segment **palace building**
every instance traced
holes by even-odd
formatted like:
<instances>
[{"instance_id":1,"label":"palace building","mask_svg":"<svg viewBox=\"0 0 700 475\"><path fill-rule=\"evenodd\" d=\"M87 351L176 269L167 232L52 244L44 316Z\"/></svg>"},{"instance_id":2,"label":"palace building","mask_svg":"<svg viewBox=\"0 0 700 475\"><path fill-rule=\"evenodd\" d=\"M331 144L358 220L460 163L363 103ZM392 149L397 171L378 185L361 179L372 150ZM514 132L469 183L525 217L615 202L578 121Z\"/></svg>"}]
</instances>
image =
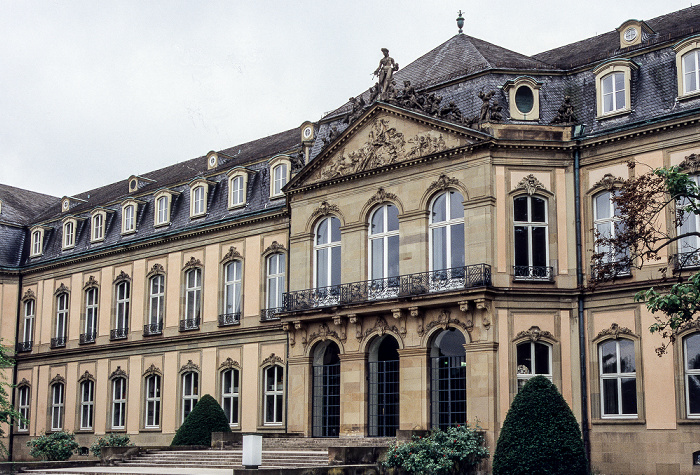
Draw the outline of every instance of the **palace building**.
<instances>
[{"instance_id":1,"label":"palace building","mask_svg":"<svg viewBox=\"0 0 700 475\"><path fill-rule=\"evenodd\" d=\"M700 451L700 323L684 326L667 356L655 355L663 339L648 330L654 319L633 293L658 283L661 267L688 274L698 270L700 259L685 259L700 248L700 240L681 240L657 261L640 268L619 268L616 280L589 288L593 252L604 253L613 261L623 250L600 249L595 234L614 235L619 214L610 199L622 182L650 168L679 165L696 177L700 167L700 5L645 21L629 20L613 31L529 57L460 33L399 70L387 49L377 69L378 83L318 121L73 196L53 197L0 185L0 336L16 347L14 404L29 422L12 427L8 442L15 460L29 459L26 440L49 431L70 430L85 447L107 432L123 432L139 445L167 445L200 396L210 394L219 400L235 432L330 438L394 437L397 432L479 422L492 452L508 409L519 388L536 374L550 378L574 411L589 446L592 467L604 473L692 473ZM674 232L673 212L660 225Z\"/></svg>"}]
</instances>

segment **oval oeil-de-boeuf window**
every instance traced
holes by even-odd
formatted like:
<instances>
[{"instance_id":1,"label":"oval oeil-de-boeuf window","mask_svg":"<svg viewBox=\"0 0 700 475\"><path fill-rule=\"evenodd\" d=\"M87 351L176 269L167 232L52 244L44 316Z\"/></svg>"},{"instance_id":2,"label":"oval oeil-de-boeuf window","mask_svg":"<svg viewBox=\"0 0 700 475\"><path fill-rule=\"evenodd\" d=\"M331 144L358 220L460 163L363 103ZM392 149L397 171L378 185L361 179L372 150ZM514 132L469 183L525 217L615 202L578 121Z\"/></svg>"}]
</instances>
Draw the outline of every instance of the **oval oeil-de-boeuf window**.
<instances>
[{"instance_id":1,"label":"oval oeil-de-boeuf window","mask_svg":"<svg viewBox=\"0 0 700 475\"><path fill-rule=\"evenodd\" d=\"M520 86L516 91L515 98L516 106L519 112L524 114L528 113L532 110L534 103L534 96L532 91L529 87L525 86Z\"/></svg>"}]
</instances>

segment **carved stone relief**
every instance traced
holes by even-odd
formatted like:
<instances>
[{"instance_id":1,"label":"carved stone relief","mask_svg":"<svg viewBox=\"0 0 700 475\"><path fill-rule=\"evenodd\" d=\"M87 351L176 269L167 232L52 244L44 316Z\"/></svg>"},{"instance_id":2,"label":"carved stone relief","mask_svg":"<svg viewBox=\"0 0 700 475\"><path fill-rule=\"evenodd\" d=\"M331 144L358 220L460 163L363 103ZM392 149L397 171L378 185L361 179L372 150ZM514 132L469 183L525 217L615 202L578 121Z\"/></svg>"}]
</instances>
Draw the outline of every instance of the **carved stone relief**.
<instances>
[{"instance_id":1,"label":"carved stone relief","mask_svg":"<svg viewBox=\"0 0 700 475\"><path fill-rule=\"evenodd\" d=\"M400 308L395 308L397 309L392 309L392 314L393 318L399 322L399 333L403 336L405 336L407 332L406 327L406 317Z\"/></svg>"},{"instance_id":2,"label":"carved stone relief","mask_svg":"<svg viewBox=\"0 0 700 475\"><path fill-rule=\"evenodd\" d=\"M162 374L161 370L157 368L154 364L151 364L145 371L143 375L144 377L152 375L162 375Z\"/></svg>"},{"instance_id":3,"label":"carved stone relief","mask_svg":"<svg viewBox=\"0 0 700 475\"><path fill-rule=\"evenodd\" d=\"M63 283L61 283L59 287L55 290L54 295L58 295L63 293L67 293L69 292L69 288Z\"/></svg>"},{"instance_id":4,"label":"carved stone relief","mask_svg":"<svg viewBox=\"0 0 700 475\"><path fill-rule=\"evenodd\" d=\"M532 326L526 331L521 331L516 335L515 340L522 338L527 338L531 341L537 341L542 337L554 340L556 341L553 335L548 331L543 331L537 326Z\"/></svg>"},{"instance_id":5,"label":"carved stone relief","mask_svg":"<svg viewBox=\"0 0 700 475\"><path fill-rule=\"evenodd\" d=\"M274 364L279 364L283 363L283 359L273 353L271 353L269 357L265 358L262 362L260 366L264 366Z\"/></svg>"},{"instance_id":6,"label":"carved stone relief","mask_svg":"<svg viewBox=\"0 0 700 475\"><path fill-rule=\"evenodd\" d=\"M113 283L117 283L123 281L129 281L131 277L122 270L115 278L113 282Z\"/></svg>"},{"instance_id":7,"label":"carved stone relief","mask_svg":"<svg viewBox=\"0 0 700 475\"><path fill-rule=\"evenodd\" d=\"M227 253L225 254L221 260L221 262L224 262L242 257L242 256L234 246L230 246L230 247Z\"/></svg>"},{"instance_id":8,"label":"carved stone relief","mask_svg":"<svg viewBox=\"0 0 700 475\"><path fill-rule=\"evenodd\" d=\"M366 338L371 334L376 331L382 337L387 331L391 331L397 334L401 333L396 326L389 326L386 321L382 316L377 317L373 326L366 329L363 336Z\"/></svg>"},{"instance_id":9,"label":"carved stone relief","mask_svg":"<svg viewBox=\"0 0 700 475\"><path fill-rule=\"evenodd\" d=\"M191 372L198 372L200 371L200 367L191 360L188 360L187 363L180 368L180 373Z\"/></svg>"},{"instance_id":10,"label":"carved stone relief","mask_svg":"<svg viewBox=\"0 0 700 475\"><path fill-rule=\"evenodd\" d=\"M604 175L604 177L591 188L603 187L607 190L611 190L614 189L616 185L620 185L624 183L624 179L619 177L615 177L609 173Z\"/></svg>"},{"instance_id":11,"label":"carved stone relief","mask_svg":"<svg viewBox=\"0 0 700 475\"><path fill-rule=\"evenodd\" d=\"M518 184L515 189L524 189L528 195L532 195L537 192L538 189L545 190L546 188L532 173L522 179Z\"/></svg>"},{"instance_id":12,"label":"carved stone relief","mask_svg":"<svg viewBox=\"0 0 700 475\"><path fill-rule=\"evenodd\" d=\"M312 213L310 217L312 221L319 217L325 216L336 213L339 213L339 207L334 204L330 204L324 200Z\"/></svg>"},{"instance_id":13,"label":"carved stone relief","mask_svg":"<svg viewBox=\"0 0 700 475\"><path fill-rule=\"evenodd\" d=\"M161 264L157 263L153 265L151 269L147 275L149 278L154 275L159 274L163 274L164 272L164 268Z\"/></svg>"},{"instance_id":14,"label":"carved stone relief","mask_svg":"<svg viewBox=\"0 0 700 475\"><path fill-rule=\"evenodd\" d=\"M339 336L336 331L330 329L327 323L324 322L319 325L318 330L312 333L308 337L308 342L304 343L305 347L310 342L314 341L316 338L320 338L322 341L326 341L329 336L335 337L336 339L340 340Z\"/></svg>"},{"instance_id":15,"label":"carved stone relief","mask_svg":"<svg viewBox=\"0 0 700 475\"><path fill-rule=\"evenodd\" d=\"M198 267L202 267L201 261L193 256L192 256L188 262L184 265L183 270L186 270L192 268Z\"/></svg>"},{"instance_id":16,"label":"carved stone relief","mask_svg":"<svg viewBox=\"0 0 700 475\"><path fill-rule=\"evenodd\" d=\"M428 187L426 191L429 193L435 191L443 191L453 187L460 184L460 181L456 178L448 178L445 174L441 174L439 178Z\"/></svg>"},{"instance_id":17,"label":"carved stone relief","mask_svg":"<svg viewBox=\"0 0 700 475\"><path fill-rule=\"evenodd\" d=\"M51 379L50 384L51 385L58 383L62 383L65 384L65 379L62 375L58 374L57 374Z\"/></svg>"},{"instance_id":18,"label":"carved stone relief","mask_svg":"<svg viewBox=\"0 0 700 475\"><path fill-rule=\"evenodd\" d=\"M383 203L389 201L397 201L398 199L395 194L386 192L383 187L380 187L375 195L372 196L368 201L366 206L368 207L376 203Z\"/></svg>"},{"instance_id":19,"label":"carved stone relief","mask_svg":"<svg viewBox=\"0 0 700 475\"><path fill-rule=\"evenodd\" d=\"M686 156L683 161L679 165L679 169L683 171L687 171L689 173L694 174L700 172L700 155L696 154L691 154Z\"/></svg>"},{"instance_id":20,"label":"carved stone relief","mask_svg":"<svg viewBox=\"0 0 700 475\"><path fill-rule=\"evenodd\" d=\"M347 338L346 329L346 324L343 318L339 315L335 315L333 319L333 323L338 327L338 337L341 342L345 342Z\"/></svg>"},{"instance_id":21,"label":"carved stone relief","mask_svg":"<svg viewBox=\"0 0 700 475\"><path fill-rule=\"evenodd\" d=\"M24 301L28 300L32 300L36 298L36 296L33 290L31 289L27 289L24 295L21 300Z\"/></svg>"},{"instance_id":22,"label":"carved stone relief","mask_svg":"<svg viewBox=\"0 0 700 475\"><path fill-rule=\"evenodd\" d=\"M417 330L417 334L422 337L425 333L424 328L424 317L422 311L417 307L409 307L408 310L411 318L417 319L417 324L416 326Z\"/></svg>"},{"instance_id":23,"label":"carved stone relief","mask_svg":"<svg viewBox=\"0 0 700 475\"><path fill-rule=\"evenodd\" d=\"M117 368L110 374L109 379L111 380L115 378L120 377L127 378L128 376L126 372L119 366L117 366Z\"/></svg>"},{"instance_id":24,"label":"carved stone relief","mask_svg":"<svg viewBox=\"0 0 700 475\"><path fill-rule=\"evenodd\" d=\"M84 381L89 380L93 380L94 382L94 378L90 373L90 372L86 370L83 374L78 380L79 383L81 383Z\"/></svg>"},{"instance_id":25,"label":"carved stone relief","mask_svg":"<svg viewBox=\"0 0 700 475\"><path fill-rule=\"evenodd\" d=\"M235 368L240 369L241 367L238 361L232 359L232 358L228 357L226 360L221 363L219 367L219 371L227 369L231 369Z\"/></svg>"},{"instance_id":26,"label":"carved stone relief","mask_svg":"<svg viewBox=\"0 0 700 475\"><path fill-rule=\"evenodd\" d=\"M628 335L635 336L633 331L626 327L621 327L616 323L612 323L609 329L605 329L597 334L596 339L606 336L611 336L615 339L618 339L620 335Z\"/></svg>"},{"instance_id":27,"label":"carved stone relief","mask_svg":"<svg viewBox=\"0 0 700 475\"><path fill-rule=\"evenodd\" d=\"M355 325L355 335L358 340L362 340L362 325L356 314L352 314L348 315L349 324L350 323Z\"/></svg>"},{"instance_id":28,"label":"carved stone relief","mask_svg":"<svg viewBox=\"0 0 700 475\"><path fill-rule=\"evenodd\" d=\"M264 254L270 253L274 253L286 250L285 246L284 245L277 242L278 241L273 241L270 245L270 246L265 249L263 253Z\"/></svg>"},{"instance_id":29,"label":"carved stone relief","mask_svg":"<svg viewBox=\"0 0 700 475\"><path fill-rule=\"evenodd\" d=\"M97 287L98 285L98 283L93 275L90 275L87 282L84 285L83 289L86 289L92 287Z\"/></svg>"}]
</instances>

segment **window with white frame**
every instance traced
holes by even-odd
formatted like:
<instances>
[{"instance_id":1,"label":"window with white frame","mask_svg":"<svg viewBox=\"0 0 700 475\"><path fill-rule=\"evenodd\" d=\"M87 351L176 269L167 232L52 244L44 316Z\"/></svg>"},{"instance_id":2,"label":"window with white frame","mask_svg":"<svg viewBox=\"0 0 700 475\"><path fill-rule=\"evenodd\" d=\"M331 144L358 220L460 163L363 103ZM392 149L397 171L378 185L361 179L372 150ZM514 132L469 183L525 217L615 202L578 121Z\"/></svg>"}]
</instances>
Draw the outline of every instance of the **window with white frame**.
<instances>
[{"instance_id":1,"label":"window with white frame","mask_svg":"<svg viewBox=\"0 0 700 475\"><path fill-rule=\"evenodd\" d=\"M157 226L169 224L170 220L170 210L171 196L166 193L162 193L164 194L157 195L155 199L156 206L155 213L155 226Z\"/></svg>"},{"instance_id":2,"label":"window with white frame","mask_svg":"<svg viewBox=\"0 0 700 475\"><path fill-rule=\"evenodd\" d=\"M23 350L27 351L31 350L32 345L36 303L34 299L28 299L24 301L23 331L22 342L24 346Z\"/></svg>"},{"instance_id":3,"label":"window with white frame","mask_svg":"<svg viewBox=\"0 0 700 475\"><path fill-rule=\"evenodd\" d=\"M265 415L264 422L267 425L281 425L283 420L284 376L282 366L273 365L265 369L264 374L265 387L264 392L264 411Z\"/></svg>"},{"instance_id":4,"label":"window with white frame","mask_svg":"<svg viewBox=\"0 0 700 475\"><path fill-rule=\"evenodd\" d=\"M120 377L112 379L112 400L111 423L112 429L125 429L126 404L127 393L126 390L126 378Z\"/></svg>"},{"instance_id":5,"label":"window with white frame","mask_svg":"<svg viewBox=\"0 0 700 475\"><path fill-rule=\"evenodd\" d=\"M206 194L204 185L199 185L194 187L191 191L191 216L198 216L203 215L206 211Z\"/></svg>"},{"instance_id":6,"label":"window with white frame","mask_svg":"<svg viewBox=\"0 0 700 475\"><path fill-rule=\"evenodd\" d=\"M539 196L516 196L513 201L514 245L514 277L521 279L547 279L551 277L548 261L548 242L547 201Z\"/></svg>"},{"instance_id":7,"label":"window with white frame","mask_svg":"<svg viewBox=\"0 0 700 475\"><path fill-rule=\"evenodd\" d=\"M161 401L161 375L153 374L145 377L145 420L144 424L146 429L153 428L159 428L160 423Z\"/></svg>"},{"instance_id":8,"label":"window with white frame","mask_svg":"<svg viewBox=\"0 0 700 475\"><path fill-rule=\"evenodd\" d=\"M683 338L684 373L686 414L687 418L700 418L700 333L696 333Z\"/></svg>"},{"instance_id":9,"label":"window with white frame","mask_svg":"<svg viewBox=\"0 0 700 475\"><path fill-rule=\"evenodd\" d=\"M613 196L613 192L605 191L594 196L594 223L596 235L596 240L599 238L610 239L614 238L623 232L622 214L619 208L612 200ZM596 253L601 255L601 263L605 264L619 262L628 256L628 250L623 248L614 248L607 243L596 242ZM629 273L629 268L619 269L617 273Z\"/></svg>"},{"instance_id":10,"label":"window with white frame","mask_svg":"<svg viewBox=\"0 0 700 475\"><path fill-rule=\"evenodd\" d=\"M241 311L242 283L242 264L240 260L235 260L226 264L224 268L224 315L240 315Z\"/></svg>"},{"instance_id":11,"label":"window with white frame","mask_svg":"<svg viewBox=\"0 0 700 475\"><path fill-rule=\"evenodd\" d=\"M94 412L94 381L87 379L80 384L80 430L90 430L93 428Z\"/></svg>"},{"instance_id":12,"label":"window with white frame","mask_svg":"<svg viewBox=\"0 0 700 475\"><path fill-rule=\"evenodd\" d=\"M601 403L601 416L615 418L637 418L636 370L634 341L627 339L619 339L617 340L607 340L598 344L600 375Z\"/></svg>"},{"instance_id":13,"label":"window with white frame","mask_svg":"<svg viewBox=\"0 0 700 475\"><path fill-rule=\"evenodd\" d=\"M239 379L239 370L234 368L221 371L221 404L230 426L234 426L239 424L239 396L240 392Z\"/></svg>"},{"instance_id":14,"label":"window with white frame","mask_svg":"<svg viewBox=\"0 0 700 475\"><path fill-rule=\"evenodd\" d=\"M95 287L90 287L85 292L85 310L84 333L82 339L84 343L94 342L96 337L97 329L98 307L98 289Z\"/></svg>"},{"instance_id":15,"label":"window with white frame","mask_svg":"<svg viewBox=\"0 0 700 475\"><path fill-rule=\"evenodd\" d=\"M67 249L75 247L75 242L76 222L73 220L69 220L63 223L63 249Z\"/></svg>"},{"instance_id":16,"label":"window with white frame","mask_svg":"<svg viewBox=\"0 0 700 475\"><path fill-rule=\"evenodd\" d=\"M334 216L326 218L319 222L316 229L314 245L315 267L314 266L315 287L318 289L331 286L338 286L341 282L341 243L340 220Z\"/></svg>"},{"instance_id":17,"label":"window with white frame","mask_svg":"<svg viewBox=\"0 0 700 475\"><path fill-rule=\"evenodd\" d=\"M267 309L273 309L282 307L282 297L285 290L285 254L281 253L276 253L267 257L267 273L266 283Z\"/></svg>"},{"instance_id":18,"label":"window with white frame","mask_svg":"<svg viewBox=\"0 0 700 475\"><path fill-rule=\"evenodd\" d=\"M40 256L43 252L43 229L34 229L31 234L31 257Z\"/></svg>"},{"instance_id":19,"label":"window with white frame","mask_svg":"<svg viewBox=\"0 0 700 475\"><path fill-rule=\"evenodd\" d=\"M161 332L164 312L165 280L165 276L161 274L156 274L149 279L149 299L148 322L148 334L155 334Z\"/></svg>"},{"instance_id":20,"label":"window with white frame","mask_svg":"<svg viewBox=\"0 0 700 475\"><path fill-rule=\"evenodd\" d=\"M286 184L288 180L288 163L281 163L273 167L272 172L272 190L271 196L279 196L283 194L282 189Z\"/></svg>"},{"instance_id":21,"label":"window with white frame","mask_svg":"<svg viewBox=\"0 0 700 475\"><path fill-rule=\"evenodd\" d=\"M91 238L92 242L104 240L105 234L105 214L102 212L93 213L91 226L92 232Z\"/></svg>"},{"instance_id":22,"label":"window with white frame","mask_svg":"<svg viewBox=\"0 0 700 475\"><path fill-rule=\"evenodd\" d=\"M462 268L465 264L464 212L463 201L463 196L455 190L450 190L439 195L432 201L430 219L430 268L434 271L455 268Z\"/></svg>"},{"instance_id":23,"label":"window with white frame","mask_svg":"<svg viewBox=\"0 0 700 475\"><path fill-rule=\"evenodd\" d=\"M116 288L116 304L115 325L113 339L118 338L126 338L128 330L130 306L130 281L124 280L117 283Z\"/></svg>"},{"instance_id":24,"label":"window with white frame","mask_svg":"<svg viewBox=\"0 0 700 475\"><path fill-rule=\"evenodd\" d=\"M621 72L614 72L603 77L601 81L602 87L602 94L603 114L608 113L627 108L626 107L625 86L625 75Z\"/></svg>"},{"instance_id":25,"label":"window with white frame","mask_svg":"<svg viewBox=\"0 0 700 475\"><path fill-rule=\"evenodd\" d=\"M399 276L399 230L398 209L392 204L385 204L376 209L371 215L369 225L369 271L370 279L374 280L395 277Z\"/></svg>"},{"instance_id":26,"label":"window with white frame","mask_svg":"<svg viewBox=\"0 0 700 475\"><path fill-rule=\"evenodd\" d=\"M59 431L63 429L64 403L64 384L59 382L53 384L51 387L51 431Z\"/></svg>"},{"instance_id":27,"label":"window with white frame","mask_svg":"<svg viewBox=\"0 0 700 475\"><path fill-rule=\"evenodd\" d=\"M18 411L22 418L17 421L17 430L21 432L28 431L28 425L30 414L30 387L26 385L19 387L17 391L18 395Z\"/></svg>"},{"instance_id":28,"label":"window with white frame","mask_svg":"<svg viewBox=\"0 0 700 475\"><path fill-rule=\"evenodd\" d=\"M125 234L135 232L136 228L136 212L137 206L133 203L126 203L122 208L122 233Z\"/></svg>"},{"instance_id":29,"label":"window with white frame","mask_svg":"<svg viewBox=\"0 0 700 475\"><path fill-rule=\"evenodd\" d=\"M182 375L182 415L181 422L184 422L185 419L194 408L198 401L199 388L198 383L199 375L195 372L187 372Z\"/></svg>"},{"instance_id":30,"label":"window with white frame","mask_svg":"<svg viewBox=\"0 0 700 475\"><path fill-rule=\"evenodd\" d=\"M680 238L677 240L678 252L678 263L680 267L691 267L700 265L700 258L697 254L698 249L700 249L700 238L696 235L700 230L700 216L683 210L691 203L687 197L676 200L676 210L678 221L677 233ZM692 175L688 177L694 184L698 185L698 175Z\"/></svg>"},{"instance_id":31,"label":"window with white frame","mask_svg":"<svg viewBox=\"0 0 700 475\"><path fill-rule=\"evenodd\" d=\"M683 99L685 95L691 97L700 94L700 35L694 35L676 44L673 48L676 54L676 65L678 88L678 98Z\"/></svg>"},{"instance_id":32,"label":"window with white frame","mask_svg":"<svg viewBox=\"0 0 700 475\"><path fill-rule=\"evenodd\" d=\"M54 336L51 346L55 348L65 346L66 340L66 331L68 320L68 292L61 292L56 297L56 316Z\"/></svg>"},{"instance_id":33,"label":"window with white frame","mask_svg":"<svg viewBox=\"0 0 700 475\"><path fill-rule=\"evenodd\" d=\"M597 116L601 119L608 115L612 116L631 111L631 85L632 69L636 70L638 67L633 61L626 59L618 59L616 60L604 62L593 70L595 76L597 99Z\"/></svg>"},{"instance_id":34,"label":"window with white frame","mask_svg":"<svg viewBox=\"0 0 700 475\"><path fill-rule=\"evenodd\" d=\"M231 178L230 183L230 207L240 206L244 205L246 200L245 193L245 189L246 181L244 175L238 175Z\"/></svg>"},{"instance_id":35,"label":"window with white frame","mask_svg":"<svg viewBox=\"0 0 700 475\"><path fill-rule=\"evenodd\" d=\"M190 322L192 326L198 327L201 310L202 282L202 270L199 268L194 268L187 271L185 275L186 286L185 293L185 320Z\"/></svg>"},{"instance_id":36,"label":"window with white frame","mask_svg":"<svg viewBox=\"0 0 700 475\"><path fill-rule=\"evenodd\" d=\"M551 382L552 376L552 346L543 342L527 341L518 344L516 348L517 358L517 388L519 392L527 381L533 377L539 375L546 376Z\"/></svg>"}]
</instances>

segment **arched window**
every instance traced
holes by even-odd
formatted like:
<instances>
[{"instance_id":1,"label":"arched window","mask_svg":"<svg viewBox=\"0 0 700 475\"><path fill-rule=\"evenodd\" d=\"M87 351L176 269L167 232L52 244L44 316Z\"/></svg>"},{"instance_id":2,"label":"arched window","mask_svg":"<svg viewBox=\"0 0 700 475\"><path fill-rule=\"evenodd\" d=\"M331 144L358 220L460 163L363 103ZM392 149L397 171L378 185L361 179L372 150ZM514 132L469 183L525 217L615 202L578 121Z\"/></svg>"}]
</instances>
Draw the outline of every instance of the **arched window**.
<instances>
[{"instance_id":1,"label":"arched window","mask_svg":"<svg viewBox=\"0 0 700 475\"><path fill-rule=\"evenodd\" d=\"M98 241L104 239L104 222L105 218L103 213L99 212L94 214L92 218L92 241Z\"/></svg>"},{"instance_id":2,"label":"arched window","mask_svg":"<svg viewBox=\"0 0 700 475\"><path fill-rule=\"evenodd\" d=\"M434 199L431 207L429 240L430 244L430 268L433 273L430 284L433 291L458 287L464 283L465 247L463 196L459 192L452 190L439 195Z\"/></svg>"},{"instance_id":3,"label":"arched window","mask_svg":"<svg viewBox=\"0 0 700 475\"><path fill-rule=\"evenodd\" d=\"M276 253L267 257L266 273L267 273L266 283L267 305L267 310L278 309L282 307L282 297L285 290L285 254L281 253Z\"/></svg>"},{"instance_id":4,"label":"arched window","mask_svg":"<svg viewBox=\"0 0 700 475\"><path fill-rule=\"evenodd\" d=\"M239 206L245 204L245 190L244 186L245 182L244 176L239 175L232 178L230 183L231 189L231 199L230 206Z\"/></svg>"},{"instance_id":5,"label":"arched window","mask_svg":"<svg viewBox=\"0 0 700 475\"><path fill-rule=\"evenodd\" d=\"M75 222L71 220L64 223L63 228L63 249L73 248L75 244Z\"/></svg>"},{"instance_id":6,"label":"arched window","mask_svg":"<svg viewBox=\"0 0 700 475\"><path fill-rule=\"evenodd\" d=\"M145 378L145 428L158 428L160 423L161 385L161 377L157 374L151 374Z\"/></svg>"},{"instance_id":7,"label":"arched window","mask_svg":"<svg viewBox=\"0 0 700 475\"><path fill-rule=\"evenodd\" d=\"M69 310L68 303L68 292L61 292L56 297L56 317L54 338L51 341L51 347L56 348L65 347L66 341L66 332L68 321L68 314Z\"/></svg>"},{"instance_id":8,"label":"arched window","mask_svg":"<svg viewBox=\"0 0 700 475\"><path fill-rule=\"evenodd\" d=\"M17 346L17 350L22 352L31 351L33 342L33 331L34 327L36 302L31 298L24 301L23 306L23 320L22 339Z\"/></svg>"},{"instance_id":9,"label":"arched window","mask_svg":"<svg viewBox=\"0 0 700 475\"><path fill-rule=\"evenodd\" d=\"M64 404L64 384L59 382L53 384L51 387L51 430L56 431L62 430L63 426Z\"/></svg>"},{"instance_id":10,"label":"arched window","mask_svg":"<svg viewBox=\"0 0 700 475\"><path fill-rule=\"evenodd\" d=\"M266 368L264 371L264 425L281 425L283 422L284 396L284 372L282 366L275 365Z\"/></svg>"},{"instance_id":11,"label":"arched window","mask_svg":"<svg viewBox=\"0 0 700 475\"><path fill-rule=\"evenodd\" d=\"M242 292L242 263L237 259L226 264L224 270L224 305L222 319L219 324L225 325L239 323L241 314Z\"/></svg>"},{"instance_id":12,"label":"arched window","mask_svg":"<svg viewBox=\"0 0 700 475\"><path fill-rule=\"evenodd\" d=\"M157 199L156 204L156 225L165 224L169 222L169 196L162 196Z\"/></svg>"},{"instance_id":13,"label":"arched window","mask_svg":"<svg viewBox=\"0 0 700 475\"><path fill-rule=\"evenodd\" d=\"M617 340L607 340L598 344L600 373L601 399L601 417L626 418L637 418L636 370L634 341L627 339L619 339Z\"/></svg>"},{"instance_id":14,"label":"arched window","mask_svg":"<svg viewBox=\"0 0 700 475\"><path fill-rule=\"evenodd\" d=\"M116 304L115 327L111 333L111 340L124 339L128 337L129 316L130 306L130 282L125 280L118 283L116 287Z\"/></svg>"},{"instance_id":15,"label":"arched window","mask_svg":"<svg viewBox=\"0 0 700 475\"><path fill-rule=\"evenodd\" d=\"M84 333L80 335L80 343L94 343L96 338L98 318L98 289L95 287L90 287L85 292L85 310Z\"/></svg>"},{"instance_id":16,"label":"arched window","mask_svg":"<svg viewBox=\"0 0 700 475\"><path fill-rule=\"evenodd\" d=\"M112 381L112 429L125 429L126 403L127 396L126 387L126 378L122 377L115 377Z\"/></svg>"},{"instance_id":17,"label":"arched window","mask_svg":"<svg viewBox=\"0 0 700 475\"><path fill-rule=\"evenodd\" d=\"M136 206L133 204L128 204L123 207L122 212L122 233L129 233L135 231L135 226L136 222L135 215L135 210Z\"/></svg>"},{"instance_id":18,"label":"arched window","mask_svg":"<svg viewBox=\"0 0 700 475\"><path fill-rule=\"evenodd\" d=\"M187 271L185 275L185 318L180 323L180 331L190 330L199 328L201 311L202 285L202 270L199 268L194 268Z\"/></svg>"},{"instance_id":19,"label":"arched window","mask_svg":"<svg viewBox=\"0 0 700 475\"><path fill-rule=\"evenodd\" d=\"M552 346L544 342L528 341L518 344L516 348L517 358L516 357L517 367L517 389L520 390L528 380L535 376L540 375L547 377L551 382L552 378Z\"/></svg>"},{"instance_id":20,"label":"arched window","mask_svg":"<svg viewBox=\"0 0 700 475\"><path fill-rule=\"evenodd\" d=\"M339 349L336 343L330 340L317 343L314 349L313 356L313 384L312 407L313 418L312 423L312 436L317 437L338 437L340 424L340 368Z\"/></svg>"},{"instance_id":21,"label":"arched window","mask_svg":"<svg viewBox=\"0 0 700 475\"><path fill-rule=\"evenodd\" d=\"M43 231L39 229L32 231L31 238L31 256L40 256L43 251L42 247L43 235Z\"/></svg>"},{"instance_id":22,"label":"arched window","mask_svg":"<svg viewBox=\"0 0 700 475\"><path fill-rule=\"evenodd\" d=\"M315 266L315 276L316 288L320 289L324 287L335 286L341 284L341 244L340 221L337 217L327 217L318 224L316 231L314 244Z\"/></svg>"},{"instance_id":23,"label":"arched window","mask_svg":"<svg viewBox=\"0 0 700 475\"><path fill-rule=\"evenodd\" d=\"M444 430L452 426L466 423L466 388L465 339L463 333L453 328L442 331L433 339L430 352L431 362L431 427Z\"/></svg>"},{"instance_id":24,"label":"arched window","mask_svg":"<svg viewBox=\"0 0 700 475\"><path fill-rule=\"evenodd\" d=\"M383 290L389 286L394 287L398 286L398 280L393 278L399 276L399 230L398 209L393 204L385 204L376 209L371 215L369 225L369 272L370 278L373 282L373 289L379 287ZM382 279L390 279L383 285Z\"/></svg>"},{"instance_id":25,"label":"arched window","mask_svg":"<svg viewBox=\"0 0 700 475\"><path fill-rule=\"evenodd\" d=\"M369 421L369 436L378 437L396 437L396 431L399 427L399 367L398 342L391 336L386 335L375 338L370 347L368 367L369 387L368 407Z\"/></svg>"},{"instance_id":26,"label":"arched window","mask_svg":"<svg viewBox=\"0 0 700 475\"><path fill-rule=\"evenodd\" d=\"M551 279L551 269L548 265L548 242L547 201L539 196L517 196L513 201L514 243L514 277L518 279Z\"/></svg>"},{"instance_id":27,"label":"arched window","mask_svg":"<svg viewBox=\"0 0 700 475\"><path fill-rule=\"evenodd\" d=\"M682 56L683 72L683 93L686 94L700 90L700 49L696 49Z\"/></svg>"},{"instance_id":28,"label":"arched window","mask_svg":"<svg viewBox=\"0 0 700 475\"><path fill-rule=\"evenodd\" d=\"M192 207L191 212L192 216L197 216L202 214L206 211L205 202L205 187L202 185L195 187L192 191Z\"/></svg>"},{"instance_id":29,"label":"arched window","mask_svg":"<svg viewBox=\"0 0 700 475\"><path fill-rule=\"evenodd\" d=\"M154 335L162 333L163 324L164 306L165 302L164 298L165 294L165 276L161 274L156 274L149 279L149 299L148 322L145 326L144 331L144 335Z\"/></svg>"},{"instance_id":30,"label":"arched window","mask_svg":"<svg viewBox=\"0 0 700 475\"><path fill-rule=\"evenodd\" d=\"M17 421L17 430L23 432L28 431L28 426L30 415L30 387L26 385L19 387L17 391L18 397L18 413L24 418Z\"/></svg>"},{"instance_id":31,"label":"arched window","mask_svg":"<svg viewBox=\"0 0 700 475\"><path fill-rule=\"evenodd\" d=\"M685 399L686 399L686 416L689 418L700 418L700 333L695 333L683 339L684 359Z\"/></svg>"},{"instance_id":32,"label":"arched window","mask_svg":"<svg viewBox=\"0 0 700 475\"><path fill-rule=\"evenodd\" d=\"M184 422L185 419L193 409L198 401L199 387L198 381L199 377L199 374L195 372L187 372L182 375L182 417L181 422Z\"/></svg>"},{"instance_id":33,"label":"arched window","mask_svg":"<svg viewBox=\"0 0 700 475\"><path fill-rule=\"evenodd\" d=\"M288 167L286 163L281 163L274 167L273 172L272 196L277 196L282 194L282 188L286 185L288 178Z\"/></svg>"},{"instance_id":34,"label":"arched window","mask_svg":"<svg viewBox=\"0 0 700 475\"><path fill-rule=\"evenodd\" d=\"M94 412L94 382L88 378L80 384L80 430L89 430L93 428Z\"/></svg>"},{"instance_id":35,"label":"arched window","mask_svg":"<svg viewBox=\"0 0 700 475\"><path fill-rule=\"evenodd\" d=\"M221 372L221 404L230 426L234 426L239 424L239 401L240 387L239 370L235 368L230 368Z\"/></svg>"},{"instance_id":36,"label":"arched window","mask_svg":"<svg viewBox=\"0 0 700 475\"><path fill-rule=\"evenodd\" d=\"M604 191L594 196L594 222L596 234L596 238L600 237L606 239L614 238L623 232L621 219L622 215L620 210L612 201L613 193L609 191ZM610 244L604 243L596 242L596 253L601 254L601 264L618 263L624 259L629 255L627 249L613 248ZM629 265L621 266L615 269L618 274L629 273Z\"/></svg>"},{"instance_id":37,"label":"arched window","mask_svg":"<svg viewBox=\"0 0 700 475\"><path fill-rule=\"evenodd\" d=\"M603 113L609 113L626 108L625 75L623 72L614 72L603 77L601 81L602 89L602 97Z\"/></svg>"}]
</instances>

